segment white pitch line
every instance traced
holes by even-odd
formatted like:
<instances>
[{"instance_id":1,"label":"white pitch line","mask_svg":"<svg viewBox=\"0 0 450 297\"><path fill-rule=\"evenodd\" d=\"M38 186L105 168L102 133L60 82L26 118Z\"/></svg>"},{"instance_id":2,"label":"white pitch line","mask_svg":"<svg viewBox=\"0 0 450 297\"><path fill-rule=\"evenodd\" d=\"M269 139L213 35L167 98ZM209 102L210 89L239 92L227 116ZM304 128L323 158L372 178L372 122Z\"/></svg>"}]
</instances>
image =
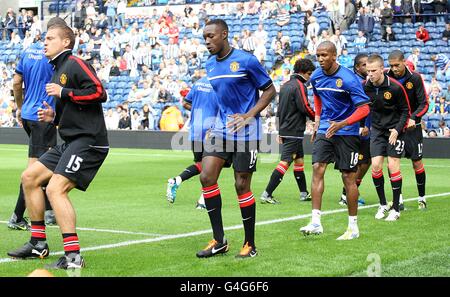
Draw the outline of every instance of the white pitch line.
<instances>
[{"instance_id":1,"label":"white pitch line","mask_svg":"<svg viewBox=\"0 0 450 297\"><path fill-rule=\"evenodd\" d=\"M75 228L78 230L88 231L101 232L109 233L122 234L141 235L156 237L159 236L164 236L163 234L151 233L140 232L126 231L118 230L106 229L90 228L80 227ZM60 228L57 226L47 226L47 228ZM9 222L7 221L0 221L0 223L4 223L5 224Z\"/></svg>"},{"instance_id":2,"label":"white pitch line","mask_svg":"<svg viewBox=\"0 0 450 297\"><path fill-rule=\"evenodd\" d=\"M169 235L165 235L160 237L147 239L139 240L126 241L113 244L109 244L84 248L80 250L84 252L87 251L91 251L121 247L162 241L166 240L183 238L206 234L211 233L211 229L205 230L197 231L186 233ZM311 217L311 214L302 215L296 216L279 219L257 222L256 225L265 225L296 220L302 219L306 218ZM322 215L326 215L338 213L343 212L347 212L346 207L341 209L331 210L322 212ZM425 198L430 198L446 196L450 196L450 192L443 193L430 195L425 196ZM0 258L0 263L6 263L13 262L18 260L10 258ZM234 225L236 226L225 227L224 230L234 230L243 228L243 225ZM364 209L378 207L380 204L374 204L370 205L358 207L358 209ZM404 202L413 201L418 199L419 197L404 199ZM54 253L51 253L51 255L62 255L65 253L62 251Z\"/></svg>"}]
</instances>

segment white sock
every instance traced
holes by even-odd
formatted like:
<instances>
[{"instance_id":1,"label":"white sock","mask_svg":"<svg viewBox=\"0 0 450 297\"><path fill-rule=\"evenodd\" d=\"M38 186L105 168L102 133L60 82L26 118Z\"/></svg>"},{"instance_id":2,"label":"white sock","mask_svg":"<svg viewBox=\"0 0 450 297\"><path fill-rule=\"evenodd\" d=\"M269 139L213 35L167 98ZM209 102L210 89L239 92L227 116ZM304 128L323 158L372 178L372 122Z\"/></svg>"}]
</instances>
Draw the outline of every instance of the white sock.
<instances>
[{"instance_id":1,"label":"white sock","mask_svg":"<svg viewBox=\"0 0 450 297\"><path fill-rule=\"evenodd\" d=\"M204 194L202 194L199 199L198 202L200 204L201 204L205 205L205 201L203 195Z\"/></svg>"},{"instance_id":2,"label":"white sock","mask_svg":"<svg viewBox=\"0 0 450 297\"><path fill-rule=\"evenodd\" d=\"M421 201L426 202L426 198L424 197L419 196L418 202L419 201L420 202Z\"/></svg>"},{"instance_id":3,"label":"white sock","mask_svg":"<svg viewBox=\"0 0 450 297\"><path fill-rule=\"evenodd\" d=\"M176 176L178 177L175 177L175 181L178 186L182 183L182 180L180 176Z\"/></svg>"},{"instance_id":4,"label":"white sock","mask_svg":"<svg viewBox=\"0 0 450 297\"><path fill-rule=\"evenodd\" d=\"M399 201L400 204L403 204L403 198L402 194L400 194Z\"/></svg>"},{"instance_id":5,"label":"white sock","mask_svg":"<svg viewBox=\"0 0 450 297\"><path fill-rule=\"evenodd\" d=\"M348 227L351 229L358 229L357 222L357 216L349 216L348 219L349 220L348 223Z\"/></svg>"},{"instance_id":6,"label":"white sock","mask_svg":"<svg viewBox=\"0 0 450 297\"><path fill-rule=\"evenodd\" d=\"M312 223L315 224L321 225L320 216L321 218L321 211L317 209L313 209L312 212Z\"/></svg>"},{"instance_id":7,"label":"white sock","mask_svg":"<svg viewBox=\"0 0 450 297\"><path fill-rule=\"evenodd\" d=\"M342 194L341 197L344 201L347 201L347 199L346 195Z\"/></svg>"}]
</instances>

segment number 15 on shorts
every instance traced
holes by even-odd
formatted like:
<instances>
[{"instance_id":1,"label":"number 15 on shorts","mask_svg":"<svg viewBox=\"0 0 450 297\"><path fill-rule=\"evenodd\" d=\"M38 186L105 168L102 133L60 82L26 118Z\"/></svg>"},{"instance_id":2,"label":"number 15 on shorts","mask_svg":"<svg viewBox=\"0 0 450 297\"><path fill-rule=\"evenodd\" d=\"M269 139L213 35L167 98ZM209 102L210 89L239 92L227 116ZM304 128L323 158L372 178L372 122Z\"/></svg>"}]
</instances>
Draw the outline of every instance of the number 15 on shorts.
<instances>
[{"instance_id":1,"label":"number 15 on shorts","mask_svg":"<svg viewBox=\"0 0 450 297\"><path fill-rule=\"evenodd\" d=\"M66 167L65 172L68 173L74 173L79 170L83 161L83 159L82 158L75 155L72 155Z\"/></svg>"}]
</instances>

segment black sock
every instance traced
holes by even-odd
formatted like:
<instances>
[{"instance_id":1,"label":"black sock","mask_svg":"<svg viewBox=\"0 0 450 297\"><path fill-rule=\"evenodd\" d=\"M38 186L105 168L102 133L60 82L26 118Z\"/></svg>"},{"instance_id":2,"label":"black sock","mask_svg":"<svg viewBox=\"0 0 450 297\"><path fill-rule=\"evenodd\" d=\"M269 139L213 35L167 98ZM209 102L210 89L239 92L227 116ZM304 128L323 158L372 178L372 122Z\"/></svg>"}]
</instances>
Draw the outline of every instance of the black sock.
<instances>
[{"instance_id":1,"label":"black sock","mask_svg":"<svg viewBox=\"0 0 450 297\"><path fill-rule=\"evenodd\" d=\"M26 207L25 198L23 190L22 184L20 184L19 196L18 197L15 208L14 212L17 218L17 221L19 221L23 219L23 217Z\"/></svg>"},{"instance_id":2,"label":"black sock","mask_svg":"<svg viewBox=\"0 0 450 297\"><path fill-rule=\"evenodd\" d=\"M269 183L267 186L265 191L271 196L274 191L278 186L281 182L286 171L287 171L288 167L280 163L279 163L276 168L273 172L270 179Z\"/></svg>"},{"instance_id":3,"label":"black sock","mask_svg":"<svg viewBox=\"0 0 450 297\"><path fill-rule=\"evenodd\" d=\"M424 197L425 195L425 194L426 174L423 165L422 168L419 169L415 171L415 174L418 191L420 197Z\"/></svg>"},{"instance_id":4,"label":"black sock","mask_svg":"<svg viewBox=\"0 0 450 297\"><path fill-rule=\"evenodd\" d=\"M222 206L220 190L217 183L215 185L203 188L203 196L205 200L205 204L210 220L213 231L213 236L216 241L223 243L224 237L224 233L222 219L221 208Z\"/></svg>"},{"instance_id":5,"label":"black sock","mask_svg":"<svg viewBox=\"0 0 450 297\"><path fill-rule=\"evenodd\" d=\"M198 163L196 164L194 164L186 168L179 176L180 176L182 181L184 181L190 179L190 178L199 174L200 174L201 170L201 166L198 165Z\"/></svg>"},{"instance_id":6,"label":"black sock","mask_svg":"<svg viewBox=\"0 0 450 297\"><path fill-rule=\"evenodd\" d=\"M254 239L255 233L256 210L256 206L254 196L252 192L248 192L248 193L238 196L239 203L241 211L245 233L245 240L244 245L247 241L250 246L255 247Z\"/></svg>"},{"instance_id":7,"label":"black sock","mask_svg":"<svg viewBox=\"0 0 450 297\"><path fill-rule=\"evenodd\" d=\"M346 196L346 190L344 186L342 189L342 195Z\"/></svg>"},{"instance_id":8,"label":"black sock","mask_svg":"<svg viewBox=\"0 0 450 297\"><path fill-rule=\"evenodd\" d=\"M296 180L300 192L304 192L308 193L306 184L306 180L304 172L304 165L302 164L294 164L294 176Z\"/></svg>"},{"instance_id":9,"label":"black sock","mask_svg":"<svg viewBox=\"0 0 450 297\"><path fill-rule=\"evenodd\" d=\"M385 193L384 188L384 178L382 170L376 172L372 170L372 176L373 180L379 199L381 205L387 205Z\"/></svg>"},{"instance_id":10,"label":"black sock","mask_svg":"<svg viewBox=\"0 0 450 297\"><path fill-rule=\"evenodd\" d=\"M46 230L45 222L43 221L31 221L31 235L30 244L31 242L34 246L35 245L40 241L46 241L46 237L45 228Z\"/></svg>"},{"instance_id":11,"label":"black sock","mask_svg":"<svg viewBox=\"0 0 450 297\"><path fill-rule=\"evenodd\" d=\"M402 178L401 173L399 170L398 172L392 173L390 179L393 192L393 207L395 211L399 212L399 201L402 188Z\"/></svg>"}]
</instances>

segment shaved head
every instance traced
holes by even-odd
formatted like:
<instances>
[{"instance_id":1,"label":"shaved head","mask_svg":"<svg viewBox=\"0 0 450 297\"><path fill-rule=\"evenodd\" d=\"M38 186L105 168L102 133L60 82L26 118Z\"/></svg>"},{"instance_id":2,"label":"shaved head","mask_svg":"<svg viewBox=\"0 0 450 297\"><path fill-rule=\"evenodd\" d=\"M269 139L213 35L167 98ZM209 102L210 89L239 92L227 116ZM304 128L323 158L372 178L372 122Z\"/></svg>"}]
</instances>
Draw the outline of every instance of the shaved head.
<instances>
[{"instance_id":1,"label":"shaved head","mask_svg":"<svg viewBox=\"0 0 450 297\"><path fill-rule=\"evenodd\" d=\"M323 41L325 42L321 42L318 47L317 50L324 50L331 54L337 54L337 50L335 44L329 41Z\"/></svg>"}]
</instances>

